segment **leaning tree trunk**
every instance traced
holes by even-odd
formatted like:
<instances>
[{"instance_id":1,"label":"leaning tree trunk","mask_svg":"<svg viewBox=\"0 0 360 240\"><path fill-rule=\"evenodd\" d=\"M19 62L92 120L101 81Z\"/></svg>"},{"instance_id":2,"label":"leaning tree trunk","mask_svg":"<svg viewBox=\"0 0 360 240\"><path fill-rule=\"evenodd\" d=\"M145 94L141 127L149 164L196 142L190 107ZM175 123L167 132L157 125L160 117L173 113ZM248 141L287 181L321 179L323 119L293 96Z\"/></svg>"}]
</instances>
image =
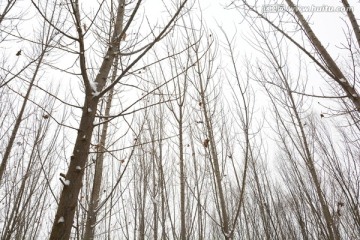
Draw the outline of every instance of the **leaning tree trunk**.
<instances>
[{"instance_id":1,"label":"leaning tree trunk","mask_svg":"<svg viewBox=\"0 0 360 240\"><path fill-rule=\"evenodd\" d=\"M110 45L95 80L95 84L91 84L86 72L85 59L84 55L85 49L79 11L79 6L73 7L75 16L77 23L77 28L79 36L78 40L80 48L80 65L86 93L80 124L72 156L71 157L67 173L64 180L62 181L64 186L61 195L50 237L51 240L69 239L70 237L72 226L79 193L82 186L82 180L84 173L84 168L86 164L89 153L89 149L94 126L93 125L99 100L98 93L103 90L114 60L119 50L119 43L122 31L124 12L125 0L121 0L118 7L115 27ZM96 89L91 85L96 85Z\"/></svg>"},{"instance_id":2,"label":"leaning tree trunk","mask_svg":"<svg viewBox=\"0 0 360 240\"><path fill-rule=\"evenodd\" d=\"M17 117L8 143L2 160L0 166L0 185L2 180L10 155L18 131L23 118L24 112L33 86L35 81L42 62L45 53L44 49L40 56L34 73L32 78L29 84L29 86L25 96L19 113Z\"/></svg>"},{"instance_id":3,"label":"leaning tree trunk","mask_svg":"<svg viewBox=\"0 0 360 240\"><path fill-rule=\"evenodd\" d=\"M125 30L134 18L142 1L138 0L133 12L129 18L128 23L123 32L123 24L125 0L119 0L117 12L115 19L114 30L106 53L98 73L93 83L88 77L86 63L84 54L85 50L84 37L78 3L77 1L71 3L77 30L79 37L76 39L79 44L79 62L83 80L85 87L85 98L77 137L74 149L65 179L62 181L64 185L55 217L50 238L51 240L70 239L71 230L79 193L82 186L82 178L84 174L83 170L86 164L89 153L90 142L94 126L95 115L100 96L102 96L117 84L124 75L159 41L171 30L173 23L177 21L181 11L184 7L188 0L183 0L172 17L153 41L138 51L139 55L127 66L116 80L105 88L106 82L115 57L119 52L119 46L120 40L124 35Z\"/></svg>"},{"instance_id":4,"label":"leaning tree trunk","mask_svg":"<svg viewBox=\"0 0 360 240\"><path fill-rule=\"evenodd\" d=\"M45 55L52 40L53 39L49 38L51 31L50 31L48 32L47 33L46 42L42 42L42 49L40 55L36 60L36 58L30 62L28 66L33 62L37 62L33 75L31 79L21 107L14 124L14 127L11 133L11 135L8 143L6 147L4 155L0 165L0 185L3 178L4 173L6 169L7 164L10 157L11 151L13 147L14 143L16 137L23 118L27 103L28 103L31 91L34 85L34 83L37 77ZM15 3L15 2L11 3L10 1L4 11L4 15L7 11L6 8L10 8L8 10L12 8ZM1 22L1 15L0 17L0 24Z\"/></svg>"},{"instance_id":5,"label":"leaning tree trunk","mask_svg":"<svg viewBox=\"0 0 360 240\"><path fill-rule=\"evenodd\" d=\"M357 40L357 42L360 48L360 28L356 18L347 0L341 0L343 4L343 5L346 9L346 12L351 23L352 27L354 31L355 36Z\"/></svg>"},{"instance_id":6,"label":"leaning tree trunk","mask_svg":"<svg viewBox=\"0 0 360 240\"><path fill-rule=\"evenodd\" d=\"M336 240L340 240L340 234L338 229L335 225L335 223L329 207L321 187L321 183L320 178L317 173L316 168L315 160L313 159L313 155L310 150L308 140L306 136L303 123L298 112L296 103L294 99L289 84L285 79L284 83L289 99L290 103L289 105L293 112L295 121L299 127L299 131L298 135L300 140L302 141L302 145L304 153L304 159L312 180L315 186L315 190L319 200L321 208L325 221L328 232L328 239Z\"/></svg>"},{"instance_id":7,"label":"leaning tree trunk","mask_svg":"<svg viewBox=\"0 0 360 240\"><path fill-rule=\"evenodd\" d=\"M295 14L302 26L305 32L312 44L318 52L320 56L326 64L327 68L331 71L333 79L338 83L345 92L350 100L352 101L358 111L360 111L360 97L355 88L345 77L343 73L333 59L312 30L308 22L301 13L291 0L285 0L289 6L293 10ZM356 27L353 23L354 30L357 31ZM358 37L359 34L355 35Z\"/></svg>"}]
</instances>

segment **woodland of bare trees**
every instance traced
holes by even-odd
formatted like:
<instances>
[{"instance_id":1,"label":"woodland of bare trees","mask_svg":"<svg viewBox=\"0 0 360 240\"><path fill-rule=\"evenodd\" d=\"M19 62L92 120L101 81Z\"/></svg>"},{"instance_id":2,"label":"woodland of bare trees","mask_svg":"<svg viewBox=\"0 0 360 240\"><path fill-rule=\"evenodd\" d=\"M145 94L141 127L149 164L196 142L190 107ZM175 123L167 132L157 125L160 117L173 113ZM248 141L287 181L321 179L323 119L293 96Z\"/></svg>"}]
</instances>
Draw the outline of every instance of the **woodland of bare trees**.
<instances>
[{"instance_id":1,"label":"woodland of bare trees","mask_svg":"<svg viewBox=\"0 0 360 240\"><path fill-rule=\"evenodd\" d=\"M359 239L360 233L360 22L360 3L354 0L308 2L288 0L279 1L265 0L206 1L188 0L151 1L141 0L106 0L90 1L68 0L1 0L0 5L0 151L0 239L182 239ZM337 6L338 11L330 12L304 11L306 4ZM212 5L220 10L215 19L207 18L205 12ZM334 30L324 35L319 23L326 19ZM231 15L232 27L219 24L226 15Z\"/></svg>"}]
</instances>

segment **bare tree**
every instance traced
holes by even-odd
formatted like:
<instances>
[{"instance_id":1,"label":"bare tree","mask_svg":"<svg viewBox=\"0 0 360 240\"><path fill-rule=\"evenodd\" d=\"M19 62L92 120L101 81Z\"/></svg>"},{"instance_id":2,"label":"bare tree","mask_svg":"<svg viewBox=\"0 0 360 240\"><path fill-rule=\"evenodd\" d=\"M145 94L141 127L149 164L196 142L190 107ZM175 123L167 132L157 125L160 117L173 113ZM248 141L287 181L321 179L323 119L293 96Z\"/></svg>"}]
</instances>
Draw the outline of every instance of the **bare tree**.
<instances>
[{"instance_id":1,"label":"bare tree","mask_svg":"<svg viewBox=\"0 0 360 240\"><path fill-rule=\"evenodd\" d=\"M4 206L0 212L3 221L2 226L1 235L3 239L21 238L25 235L32 239L42 235L41 231L41 227L44 223L44 214L50 205L54 200L50 183L54 175L55 158L57 158L56 147L59 146L59 139L61 127L48 119L43 118L44 111L38 105L43 106L47 106L47 110L52 113L54 105L54 101L47 96L41 102L38 94L35 103L34 98L29 98L29 105L25 113L26 116L21 123L22 127L19 132L19 136L16 137L16 142L10 160L17 160L9 162L6 174L1 187L2 196L0 202ZM51 140L48 139L51 135Z\"/></svg>"},{"instance_id":2,"label":"bare tree","mask_svg":"<svg viewBox=\"0 0 360 240\"><path fill-rule=\"evenodd\" d=\"M172 17L165 25L158 34L153 33L153 40L150 40L148 44L137 50L137 57L126 66L113 82L106 86L108 77L116 56L119 51L119 44L124 37L138 11L142 1L134 2L132 9L126 19L124 15L126 6L130 6L123 0L117 4L116 13L113 20L113 25L110 29L111 33L111 37L108 42L96 77L92 80L88 70L85 43L85 35L88 29L84 25L81 9L78 1L71 1L65 6L71 14L74 29L77 34L77 36L68 33L56 26L52 25L56 30L79 45L77 53L85 95L77 136L74 146L74 150L69 163L68 170L63 179L63 187L53 225L50 237L50 239L68 239L70 236L79 193L82 185L82 179L87 160L89 154L89 150L99 99L112 89L147 52L160 40L167 34L180 14L187 1L186 0L180 3ZM41 5L32 1L33 4L41 15L48 21Z\"/></svg>"},{"instance_id":3,"label":"bare tree","mask_svg":"<svg viewBox=\"0 0 360 240\"><path fill-rule=\"evenodd\" d=\"M343 91L335 91L338 97L344 93L349 100L353 103L354 108L350 107L350 111L359 111L360 104L360 100L357 87L358 87L358 77L355 71L356 65L352 65L355 67L348 73L341 69L341 66L337 63L318 38L310 26L309 22L302 14L299 7L294 4L292 0L285 0L291 11L287 12L294 20L295 25L300 32L305 38L315 51L313 52L307 48L305 44L291 35L291 33L286 30L286 26L276 24L277 20L273 20L267 15L260 12L258 8L248 2L249 1L241 0L242 4L238 4L233 2L229 5L240 11L240 9L244 10L247 12L254 13L259 20L263 21L280 34L297 48L304 53L305 56L311 59L316 67L320 69L330 80L329 81L330 86L336 85ZM354 34L357 40L359 36L359 28L354 18L354 14L347 1L342 1L344 6L346 7L347 14L352 27L353 32L349 34L349 45L346 47L352 56L354 56L354 52L353 48L357 48L351 40ZM247 21L253 18L249 16L246 16ZM279 13L281 18L283 18L284 13ZM354 58L349 60L354 63ZM264 11L266 11L266 4L264 7Z\"/></svg>"},{"instance_id":4,"label":"bare tree","mask_svg":"<svg viewBox=\"0 0 360 240\"><path fill-rule=\"evenodd\" d=\"M259 80L263 82L263 85L270 97L274 110L278 127L277 131L280 136L281 141L287 153L287 156L292 164L296 164L296 158L294 154L299 155L299 158L304 162L304 166L307 170L306 175L309 175L311 181L316 195L320 203L320 207L325 224L324 225L325 228L323 232L324 236L330 239L340 239L340 235L336 225L327 199L325 193L324 186L322 186L321 175L318 169L309 137L305 128L304 118L302 112L304 107L303 96L295 97L293 91L293 87L295 84L291 81L292 77L289 73L288 67L284 66L282 59L287 59L280 49L275 51L266 34L260 35L261 39L267 46L267 51L263 53L269 61L268 66L270 68L269 73L260 67L259 70ZM275 94L267 85L268 74L272 76L279 92ZM298 83L296 85L298 89L294 88L297 92L303 92L307 82L300 84L297 78ZM302 172L300 172L299 180L303 187L302 191L306 191L305 180ZM289 145L289 140L295 148L295 153ZM280 108L284 108L283 112ZM288 115L288 119L284 116ZM275 72L273 69L277 69Z\"/></svg>"},{"instance_id":5,"label":"bare tree","mask_svg":"<svg viewBox=\"0 0 360 240\"><path fill-rule=\"evenodd\" d=\"M8 142L6 148L5 152L1 161L0 168L0 185L2 180L9 158L11 151L14 145L14 142L18 132L19 128L24 116L24 112L26 108L27 102L28 104L30 94L33 88L35 82L38 78L39 72L44 60L45 55L51 50L51 46L53 42L56 35L54 30L49 25L44 22L45 32L41 33L40 40L40 47L38 55L34 59L30 61L36 63L35 69L34 69L32 77L30 81L25 95L23 101L21 108L18 114Z\"/></svg>"},{"instance_id":6,"label":"bare tree","mask_svg":"<svg viewBox=\"0 0 360 240\"><path fill-rule=\"evenodd\" d=\"M171 86L171 90L168 85L167 93L168 91L170 96L168 107L175 120L176 124L178 140L178 155L180 191L179 190L180 198L180 233L179 235L182 240L188 239L187 223L186 212L186 195L185 191L186 185L186 175L185 156L184 152L185 144L184 145L185 137L184 130L186 126L186 109L185 109L188 88L187 73L179 76L179 72L189 68L188 64L184 64L176 60L176 56L174 56L174 60L169 65L173 67L170 69L176 73L172 75L178 76ZM168 52L175 53L174 49L168 49ZM169 44L174 48L176 44ZM173 103L172 98L174 98L176 104Z\"/></svg>"}]
</instances>

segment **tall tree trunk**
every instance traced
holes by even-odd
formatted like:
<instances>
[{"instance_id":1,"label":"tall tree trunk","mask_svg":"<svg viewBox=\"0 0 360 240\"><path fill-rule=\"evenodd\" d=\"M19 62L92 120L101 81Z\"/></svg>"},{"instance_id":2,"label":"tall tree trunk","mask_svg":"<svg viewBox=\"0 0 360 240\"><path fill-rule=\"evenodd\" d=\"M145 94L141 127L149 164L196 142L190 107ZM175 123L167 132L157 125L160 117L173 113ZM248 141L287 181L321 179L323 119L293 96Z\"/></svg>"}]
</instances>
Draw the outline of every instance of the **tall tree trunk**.
<instances>
[{"instance_id":1,"label":"tall tree trunk","mask_svg":"<svg viewBox=\"0 0 360 240\"><path fill-rule=\"evenodd\" d=\"M27 91L25 96L19 113L17 117L8 143L2 160L0 166L0 185L6 168L15 139L20 126L27 103L29 99L30 94L39 70L45 53L45 49L41 54L39 58L38 63L35 70Z\"/></svg>"},{"instance_id":2,"label":"tall tree trunk","mask_svg":"<svg viewBox=\"0 0 360 240\"><path fill-rule=\"evenodd\" d=\"M61 195L50 238L51 240L69 239L73 223L74 216L77 203L78 195L82 186L82 178L84 174L84 168L86 164L89 152L90 142L93 129L93 124L98 103L98 99L87 96L85 100L83 111L74 150L64 182L64 186ZM92 112L87 111L88 107Z\"/></svg>"},{"instance_id":3,"label":"tall tree trunk","mask_svg":"<svg viewBox=\"0 0 360 240\"><path fill-rule=\"evenodd\" d=\"M183 104L179 105L179 117L178 121L179 127L179 147L180 153L179 151L180 157L179 155L180 165L180 216L181 220L180 238L181 240L185 240L187 239L186 226L186 219L185 198L185 174L184 167L185 169L184 162L184 156L183 129L183 112L182 105Z\"/></svg>"},{"instance_id":4,"label":"tall tree trunk","mask_svg":"<svg viewBox=\"0 0 360 240\"><path fill-rule=\"evenodd\" d=\"M316 170L315 161L314 163L313 155L310 150L308 141L305 133L304 126L299 114L296 103L294 99L288 82L285 79L284 84L289 98L291 110L294 115L294 125L298 126L299 130L298 136L302 142L302 146L304 153L304 159L312 180L315 186L316 193L320 202L322 212L325 220L328 233L328 239L340 240L340 233L335 225L334 220L329 207L322 190L320 182L320 179Z\"/></svg>"},{"instance_id":5,"label":"tall tree trunk","mask_svg":"<svg viewBox=\"0 0 360 240\"><path fill-rule=\"evenodd\" d=\"M191 126L190 127L190 143L194 168L194 172L196 184L195 186L196 190L196 196L197 208L196 206L198 216L197 219L197 239L201 240L204 239L204 229L203 216L203 212L201 202L201 190L199 186L200 184L200 178L198 175L198 168L195 153L195 147L193 138L193 134Z\"/></svg>"},{"instance_id":6,"label":"tall tree trunk","mask_svg":"<svg viewBox=\"0 0 360 240\"><path fill-rule=\"evenodd\" d=\"M94 239L95 229L97 218L97 214L99 209L97 209L99 204L100 192L102 183L103 163L105 152L105 147L109 122L107 121L109 116L112 102L114 89L112 88L109 92L108 98L106 104L104 116L104 122L101 134L100 139L95 165L95 170L92 191L90 201L88 208L87 219L85 229L84 239L89 240ZM115 61L112 76L112 83L115 79L117 74L117 68L119 60L119 56L117 54Z\"/></svg>"},{"instance_id":7,"label":"tall tree trunk","mask_svg":"<svg viewBox=\"0 0 360 240\"><path fill-rule=\"evenodd\" d=\"M148 123L149 133L151 140L151 159L152 167L151 165L152 175L152 193L151 197L153 202L153 230L153 239L158 239L158 220L159 218L158 213L159 195L158 188L159 190L158 181L157 162L157 149L155 144L157 141L155 135L155 133L159 131L155 117L154 119L148 119ZM154 124L154 129L152 129L152 124ZM160 116L160 118L162 117L164 116ZM154 114L156 114L155 111ZM150 122L152 121L153 123Z\"/></svg>"},{"instance_id":8,"label":"tall tree trunk","mask_svg":"<svg viewBox=\"0 0 360 240\"><path fill-rule=\"evenodd\" d=\"M53 224L50 239L54 240L69 239L73 223L79 193L82 186L82 180L88 156L91 139L94 127L94 122L99 101L98 92L102 91L104 87L116 55L118 54L119 49L120 35L122 31L124 12L125 0L120 0L117 11L116 21L111 43L94 82L95 90L87 76L84 53L85 47L83 40L83 36L80 24L80 19L79 11L75 15L78 26L79 41L80 49L80 65L85 86L85 92L86 94L83 106L81 119L73 152L65 179L63 180L64 186L61 195L58 207ZM74 8L78 11L79 7Z\"/></svg>"},{"instance_id":9,"label":"tall tree trunk","mask_svg":"<svg viewBox=\"0 0 360 240\"><path fill-rule=\"evenodd\" d=\"M9 223L2 226L6 229L4 229L5 236L2 237L2 239L7 240L9 240L13 238L12 234L13 234L15 228L21 226L16 226L20 224L20 219L19 212L22 212L26 206L22 206L22 210L21 207L21 203L24 197L26 197L26 189L29 178L34 164L33 163L36 153L36 145L40 143L43 140L39 139L41 138L41 127L40 127L37 132L29 159L29 161L23 178L22 179L20 187L18 192L16 195L10 216L7 220L6 222Z\"/></svg>"},{"instance_id":10,"label":"tall tree trunk","mask_svg":"<svg viewBox=\"0 0 360 240\"><path fill-rule=\"evenodd\" d=\"M212 123L211 119L208 113L207 104L205 97L205 89L203 85L203 79L199 79L200 87L200 92L202 111L204 116L206 129L208 137L208 141L210 154L211 158L211 165L212 163L215 179L215 187L220 203L220 211L221 215L220 215L222 231L226 239L231 239L230 232L229 222L226 204L224 193L221 181L220 165L217 153L215 140ZM208 148L204 146L206 149Z\"/></svg>"},{"instance_id":11,"label":"tall tree trunk","mask_svg":"<svg viewBox=\"0 0 360 240\"><path fill-rule=\"evenodd\" d=\"M139 165L139 175L138 179L139 183L138 187L139 187L137 195L139 203L138 204L139 208L138 231L138 235L137 239L142 240L146 239L145 238L146 220L146 200L147 196L148 180L148 170L147 159L146 154L144 149L141 150L141 155L139 159L140 164Z\"/></svg>"}]
</instances>

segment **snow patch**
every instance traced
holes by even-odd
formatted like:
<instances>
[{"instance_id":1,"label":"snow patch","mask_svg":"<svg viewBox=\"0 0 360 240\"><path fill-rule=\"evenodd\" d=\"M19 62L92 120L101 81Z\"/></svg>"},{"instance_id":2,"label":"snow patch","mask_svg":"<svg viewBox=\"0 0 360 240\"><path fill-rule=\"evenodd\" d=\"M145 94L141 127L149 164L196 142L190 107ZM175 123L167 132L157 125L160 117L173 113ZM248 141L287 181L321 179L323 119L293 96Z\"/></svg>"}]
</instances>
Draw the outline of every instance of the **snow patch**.
<instances>
[{"instance_id":1,"label":"snow patch","mask_svg":"<svg viewBox=\"0 0 360 240\"><path fill-rule=\"evenodd\" d=\"M355 93L351 96L356 97L357 97L359 96Z\"/></svg>"},{"instance_id":2,"label":"snow patch","mask_svg":"<svg viewBox=\"0 0 360 240\"><path fill-rule=\"evenodd\" d=\"M232 229L228 230L230 231L224 233L225 237L230 238L231 236Z\"/></svg>"},{"instance_id":3,"label":"snow patch","mask_svg":"<svg viewBox=\"0 0 360 240\"><path fill-rule=\"evenodd\" d=\"M64 184L67 186L71 185L70 184L70 180L65 180Z\"/></svg>"},{"instance_id":4,"label":"snow patch","mask_svg":"<svg viewBox=\"0 0 360 240\"><path fill-rule=\"evenodd\" d=\"M89 80L89 82L90 86L93 91L94 92L95 92L96 94L97 90L97 82L93 81L94 80ZM93 96L94 94L93 92Z\"/></svg>"},{"instance_id":5,"label":"snow patch","mask_svg":"<svg viewBox=\"0 0 360 240\"><path fill-rule=\"evenodd\" d=\"M63 216L61 216L58 221L58 223L64 223L65 221Z\"/></svg>"},{"instance_id":6,"label":"snow patch","mask_svg":"<svg viewBox=\"0 0 360 240\"><path fill-rule=\"evenodd\" d=\"M96 91L95 91L91 94L95 97L98 96L100 93Z\"/></svg>"},{"instance_id":7,"label":"snow patch","mask_svg":"<svg viewBox=\"0 0 360 240\"><path fill-rule=\"evenodd\" d=\"M92 109L90 108L86 109L89 111L87 112L92 112Z\"/></svg>"},{"instance_id":8,"label":"snow patch","mask_svg":"<svg viewBox=\"0 0 360 240\"><path fill-rule=\"evenodd\" d=\"M340 82L346 83L347 82L344 78L340 78Z\"/></svg>"}]
</instances>

